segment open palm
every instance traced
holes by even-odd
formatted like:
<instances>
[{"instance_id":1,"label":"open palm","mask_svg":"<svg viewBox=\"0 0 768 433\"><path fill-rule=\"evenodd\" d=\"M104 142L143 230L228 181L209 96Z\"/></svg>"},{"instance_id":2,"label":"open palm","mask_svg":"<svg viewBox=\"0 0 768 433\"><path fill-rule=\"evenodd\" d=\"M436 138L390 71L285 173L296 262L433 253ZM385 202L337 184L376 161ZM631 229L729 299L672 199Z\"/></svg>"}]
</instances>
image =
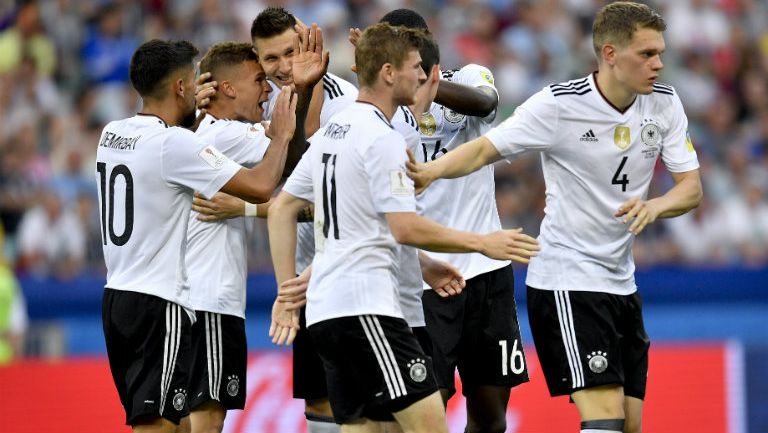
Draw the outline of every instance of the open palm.
<instances>
[{"instance_id":1,"label":"open palm","mask_svg":"<svg viewBox=\"0 0 768 433\"><path fill-rule=\"evenodd\" d=\"M322 30L314 23L310 29L299 29L299 31L294 39L294 51L292 72L295 85L299 88L310 88L317 84L327 71L329 60L329 52L323 52L323 41Z\"/></svg>"}]
</instances>

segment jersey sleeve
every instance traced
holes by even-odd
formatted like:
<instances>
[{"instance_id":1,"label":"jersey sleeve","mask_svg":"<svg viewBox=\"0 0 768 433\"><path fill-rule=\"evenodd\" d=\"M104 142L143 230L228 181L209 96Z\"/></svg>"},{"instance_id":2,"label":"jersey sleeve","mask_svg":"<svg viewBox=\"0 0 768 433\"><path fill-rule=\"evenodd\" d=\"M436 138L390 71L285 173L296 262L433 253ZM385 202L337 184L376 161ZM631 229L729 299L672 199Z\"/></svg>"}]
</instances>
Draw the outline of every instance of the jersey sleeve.
<instances>
[{"instance_id":1,"label":"jersey sleeve","mask_svg":"<svg viewBox=\"0 0 768 433\"><path fill-rule=\"evenodd\" d=\"M498 102L499 97L498 92L495 86L495 81L492 72L486 67L476 64L468 64L461 68L452 76L451 81L459 84L463 84L472 87L484 87L492 89ZM488 124L492 123L495 118L497 110L495 110L487 116L482 118L477 118L481 121Z\"/></svg>"},{"instance_id":2,"label":"jersey sleeve","mask_svg":"<svg viewBox=\"0 0 768 433\"><path fill-rule=\"evenodd\" d=\"M311 164L311 150L307 150L303 155L284 185L283 190L296 197L310 202L314 202L314 195L312 175Z\"/></svg>"},{"instance_id":3,"label":"jersey sleeve","mask_svg":"<svg viewBox=\"0 0 768 433\"><path fill-rule=\"evenodd\" d=\"M374 143L366 149L366 154L362 155L372 197L374 208L378 213L407 212L416 212L414 181L407 177L405 170L405 162L407 158L404 139L393 130L392 133L384 135L376 139Z\"/></svg>"},{"instance_id":4,"label":"jersey sleeve","mask_svg":"<svg viewBox=\"0 0 768 433\"><path fill-rule=\"evenodd\" d=\"M688 132L688 120L685 114L682 103L676 92L672 96L673 102L668 109L671 110L671 114L669 126L662 143L661 156L665 165L670 172L677 173L689 171L699 168L699 165L696 152Z\"/></svg>"},{"instance_id":5,"label":"jersey sleeve","mask_svg":"<svg viewBox=\"0 0 768 433\"><path fill-rule=\"evenodd\" d=\"M528 151L545 151L551 147L554 141L555 133L557 127L558 115L557 103L549 90L545 88L530 98L517 108L513 114L503 122L486 133L485 137L489 139L501 156L507 159L513 159Z\"/></svg>"},{"instance_id":6,"label":"jersey sleeve","mask_svg":"<svg viewBox=\"0 0 768 433\"><path fill-rule=\"evenodd\" d=\"M199 192L204 196L209 198L229 181L242 167L230 159L213 146L207 145L191 132L178 127L178 132L172 135L163 143L161 167L163 171L162 176L167 182L187 187Z\"/></svg>"}]
</instances>

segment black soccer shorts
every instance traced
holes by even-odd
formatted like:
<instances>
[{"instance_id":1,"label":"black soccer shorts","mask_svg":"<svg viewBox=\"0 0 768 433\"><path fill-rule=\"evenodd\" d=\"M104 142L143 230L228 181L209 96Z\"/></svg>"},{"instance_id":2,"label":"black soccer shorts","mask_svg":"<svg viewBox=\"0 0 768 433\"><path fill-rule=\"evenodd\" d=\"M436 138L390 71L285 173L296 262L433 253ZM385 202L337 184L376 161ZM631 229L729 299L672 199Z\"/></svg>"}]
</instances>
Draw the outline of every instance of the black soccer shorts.
<instances>
[{"instance_id":1,"label":"black soccer shorts","mask_svg":"<svg viewBox=\"0 0 768 433\"><path fill-rule=\"evenodd\" d=\"M134 292L105 288L102 309L103 328L111 373L126 414L126 424L134 425L144 418L160 416L178 424L181 419L189 413L188 398L189 367L191 354L190 333L190 319L186 311L179 305L155 296Z\"/></svg>"},{"instance_id":2,"label":"black soccer shorts","mask_svg":"<svg viewBox=\"0 0 768 433\"><path fill-rule=\"evenodd\" d=\"M305 306L300 309L300 327L293 342L293 397L306 400L315 400L328 398L328 393L325 372L322 361L312 340L306 326Z\"/></svg>"},{"instance_id":3,"label":"black soccer shorts","mask_svg":"<svg viewBox=\"0 0 768 433\"><path fill-rule=\"evenodd\" d=\"M465 289L457 296L442 298L432 290L425 290L422 299L428 331L432 340L432 351L438 386L455 394L454 376L458 367L464 390L482 385L513 387L529 381L527 363L523 350L514 296L514 283L512 266L510 265L467 280Z\"/></svg>"},{"instance_id":4,"label":"black soccer shorts","mask_svg":"<svg viewBox=\"0 0 768 433\"><path fill-rule=\"evenodd\" d=\"M192 410L209 401L219 402L226 410L244 408L246 395L247 347L244 319L231 315L198 311L196 323L192 327L192 360L189 391L190 397L189 405Z\"/></svg>"},{"instance_id":5,"label":"black soccer shorts","mask_svg":"<svg viewBox=\"0 0 768 433\"><path fill-rule=\"evenodd\" d=\"M624 296L599 292L542 290L528 287L527 292L529 319L536 349L551 396L568 395L579 390L609 384L623 385L625 395L641 399L645 397L650 340L645 330L642 315L642 302L638 293Z\"/></svg>"},{"instance_id":6,"label":"black soccer shorts","mask_svg":"<svg viewBox=\"0 0 768 433\"><path fill-rule=\"evenodd\" d=\"M343 424L363 417L378 421L390 421L394 419L392 413L403 410L418 401L436 392L437 388L430 358L425 354L411 330L403 319L376 315L365 315L331 319L314 324L308 328L312 339L315 343L325 369L331 406L336 423Z\"/></svg>"}]
</instances>

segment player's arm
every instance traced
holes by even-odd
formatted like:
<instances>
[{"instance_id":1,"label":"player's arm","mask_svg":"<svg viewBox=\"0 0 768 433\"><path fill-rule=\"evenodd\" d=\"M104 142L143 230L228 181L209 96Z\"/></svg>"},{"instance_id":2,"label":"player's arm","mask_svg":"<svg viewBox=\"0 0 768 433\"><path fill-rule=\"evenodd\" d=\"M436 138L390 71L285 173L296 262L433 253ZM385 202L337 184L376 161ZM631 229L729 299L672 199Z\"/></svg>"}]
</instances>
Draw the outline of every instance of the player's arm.
<instances>
[{"instance_id":1,"label":"player's arm","mask_svg":"<svg viewBox=\"0 0 768 433\"><path fill-rule=\"evenodd\" d=\"M624 224L632 222L628 230L637 236L648 224L652 223L658 218L672 218L683 214L699 206L703 196L703 192L700 178L699 169L671 174L675 185L663 195L649 200L645 200L635 197L622 204L614 216L621 217Z\"/></svg>"},{"instance_id":2,"label":"player's arm","mask_svg":"<svg viewBox=\"0 0 768 433\"><path fill-rule=\"evenodd\" d=\"M296 220L299 212L310 203L283 190L278 196L272 206L268 216L268 229L270 250L278 286L295 276ZM275 300L272 310L272 321L269 333L274 344L291 344L298 328L298 313L294 310L290 311L286 308L286 304Z\"/></svg>"},{"instance_id":3,"label":"player's arm","mask_svg":"<svg viewBox=\"0 0 768 433\"><path fill-rule=\"evenodd\" d=\"M433 161L426 163L418 163L413 155L409 151L409 160L406 164L408 176L414 180L417 193L421 192L435 180L442 178L457 178L470 174L484 166L500 160L502 157L487 137L481 136L457 147L456 149Z\"/></svg>"},{"instance_id":4,"label":"player's arm","mask_svg":"<svg viewBox=\"0 0 768 433\"><path fill-rule=\"evenodd\" d=\"M529 259L537 254L539 248L537 240L523 233L521 229L509 230L502 230L484 235L456 230L443 226L431 220L420 216L414 212L394 212L385 214L389 227L398 243L409 245L429 251L451 253L457 253L478 252L492 258L500 260L512 260L522 263L528 263Z\"/></svg>"},{"instance_id":5,"label":"player's arm","mask_svg":"<svg viewBox=\"0 0 768 433\"><path fill-rule=\"evenodd\" d=\"M496 92L493 88L486 86L474 87L452 82L452 81L441 79L438 86L435 98L435 102L462 114L483 118L488 116L496 110L498 103L498 96Z\"/></svg>"},{"instance_id":6,"label":"player's arm","mask_svg":"<svg viewBox=\"0 0 768 433\"><path fill-rule=\"evenodd\" d=\"M323 50L323 39L322 30L314 23L309 29L297 33L294 39L294 51L292 73L295 87L299 98L296 110L297 123L295 132L289 148L289 153L284 175L288 176L301 158L307 147L306 137L313 135L320 126L320 112L323 101L322 77L326 74L329 62L329 53ZM318 99L313 104L313 99Z\"/></svg>"},{"instance_id":7,"label":"player's arm","mask_svg":"<svg viewBox=\"0 0 768 433\"><path fill-rule=\"evenodd\" d=\"M261 162L251 169L241 168L220 190L224 192L252 203L263 203L268 201L281 179L288 153L289 143L294 135L294 131L296 124L296 108L297 100L290 88L285 86L277 98L273 119L267 127L267 134L270 138L271 142Z\"/></svg>"}]
</instances>

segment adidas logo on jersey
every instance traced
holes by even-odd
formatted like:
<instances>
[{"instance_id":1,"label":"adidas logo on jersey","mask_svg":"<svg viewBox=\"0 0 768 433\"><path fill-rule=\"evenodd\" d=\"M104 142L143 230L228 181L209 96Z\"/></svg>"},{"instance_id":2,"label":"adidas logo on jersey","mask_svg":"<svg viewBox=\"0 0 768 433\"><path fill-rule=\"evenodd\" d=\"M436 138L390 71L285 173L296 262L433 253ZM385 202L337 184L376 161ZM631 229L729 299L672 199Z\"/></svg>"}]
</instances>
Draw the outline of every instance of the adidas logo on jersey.
<instances>
[{"instance_id":1,"label":"adidas logo on jersey","mask_svg":"<svg viewBox=\"0 0 768 433\"><path fill-rule=\"evenodd\" d=\"M581 136L580 141L585 142L596 142L600 141L596 137L593 131L590 128L590 130Z\"/></svg>"}]
</instances>

